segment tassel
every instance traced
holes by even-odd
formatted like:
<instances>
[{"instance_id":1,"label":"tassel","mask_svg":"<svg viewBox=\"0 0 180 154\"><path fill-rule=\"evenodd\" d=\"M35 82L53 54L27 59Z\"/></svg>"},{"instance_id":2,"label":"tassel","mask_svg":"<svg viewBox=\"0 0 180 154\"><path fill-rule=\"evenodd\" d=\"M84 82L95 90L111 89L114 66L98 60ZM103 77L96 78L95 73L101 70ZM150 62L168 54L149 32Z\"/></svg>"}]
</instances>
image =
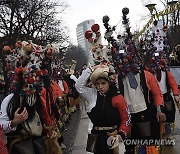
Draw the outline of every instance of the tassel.
<instances>
[{"instance_id":1,"label":"tassel","mask_svg":"<svg viewBox=\"0 0 180 154\"><path fill-rule=\"evenodd\" d=\"M30 107L31 107L35 104L36 100L36 98L35 94L31 94L33 95L28 95L27 98L27 102Z\"/></svg>"},{"instance_id":2,"label":"tassel","mask_svg":"<svg viewBox=\"0 0 180 154\"><path fill-rule=\"evenodd\" d=\"M159 154L159 151L158 146L146 146L146 154Z\"/></svg>"},{"instance_id":3,"label":"tassel","mask_svg":"<svg viewBox=\"0 0 180 154\"><path fill-rule=\"evenodd\" d=\"M151 151L152 153L150 154L159 154L158 146L151 146Z\"/></svg>"},{"instance_id":4,"label":"tassel","mask_svg":"<svg viewBox=\"0 0 180 154\"><path fill-rule=\"evenodd\" d=\"M146 154L151 154L151 151L150 146L146 146Z\"/></svg>"},{"instance_id":5,"label":"tassel","mask_svg":"<svg viewBox=\"0 0 180 154\"><path fill-rule=\"evenodd\" d=\"M140 148L136 145L134 148L134 154L138 154L138 148Z\"/></svg>"},{"instance_id":6,"label":"tassel","mask_svg":"<svg viewBox=\"0 0 180 154\"><path fill-rule=\"evenodd\" d=\"M65 110L66 114L70 114L69 113L67 106L65 106Z\"/></svg>"},{"instance_id":7,"label":"tassel","mask_svg":"<svg viewBox=\"0 0 180 154\"><path fill-rule=\"evenodd\" d=\"M33 94L32 98L32 102L34 105L36 101L36 97L35 94Z\"/></svg>"},{"instance_id":8,"label":"tassel","mask_svg":"<svg viewBox=\"0 0 180 154\"><path fill-rule=\"evenodd\" d=\"M164 137L165 133L165 123L160 123L160 133L161 139Z\"/></svg>"},{"instance_id":9,"label":"tassel","mask_svg":"<svg viewBox=\"0 0 180 154\"><path fill-rule=\"evenodd\" d=\"M58 122L61 129L63 126L63 124L60 119Z\"/></svg>"},{"instance_id":10,"label":"tassel","mask_svg":"<svg viewBox=\"0 0 180 154\"><path fill-rule=\"evenodd\" d=\"M173 132L175 130L175 126L174 123L170 123L171 132Z\"/></svg>"},{"instance_id":11,"label":"tassel","mask_svg":"<svg viewBox=\"0 0 180 154\"><path fill-rule=\"evenodd\" d=\"M30 102L30 98L31 97L27 96L27 102L29 106L31 106Z\"/></svg>"},{"instance_id":12,"label":"tassel","mask_svg":"<svg viewBox=\"0 0 180 154\"><path fill-rule=\"evenodd\" d=\"M160 145L158 145L157 147L158 149L158 151L160 154L162 149Z\"/></svg>"}]
</instances>

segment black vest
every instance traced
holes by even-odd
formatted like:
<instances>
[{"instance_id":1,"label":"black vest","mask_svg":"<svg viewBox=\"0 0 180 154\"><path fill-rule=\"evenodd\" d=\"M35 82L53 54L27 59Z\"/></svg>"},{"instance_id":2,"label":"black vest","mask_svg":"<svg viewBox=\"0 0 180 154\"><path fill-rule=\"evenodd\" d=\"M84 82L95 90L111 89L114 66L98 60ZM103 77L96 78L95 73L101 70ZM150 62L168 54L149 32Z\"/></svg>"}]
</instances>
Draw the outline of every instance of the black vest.
<instances>
[{"instance_id":1,"label":"black vest","mask_svg":"<svg viewBox=\"0 0 180 154\"><path fill-rule=\"evenodd\" d=\"M112 105L112 96L110 96L107 94L106 96L104 95L99 94L99 92L97 92L97 99L95 107L92 108L91 112L88 113L88 115L91 121L94 125L95 126L104 127L108 127L112 126L117 125L119 126L120 122L120 118L118 109Z\"/></svg>"}]
</instances>

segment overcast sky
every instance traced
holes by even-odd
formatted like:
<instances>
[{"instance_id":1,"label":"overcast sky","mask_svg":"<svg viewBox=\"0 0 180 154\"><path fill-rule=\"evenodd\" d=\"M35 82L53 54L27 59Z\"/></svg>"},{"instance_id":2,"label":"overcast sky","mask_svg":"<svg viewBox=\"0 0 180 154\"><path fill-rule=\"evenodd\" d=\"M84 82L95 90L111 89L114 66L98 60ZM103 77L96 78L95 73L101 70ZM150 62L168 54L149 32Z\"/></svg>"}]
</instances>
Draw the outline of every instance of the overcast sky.
<instances>
[{"instance_id":1,"label":"overcast sky","mask_svg":"<svg viewBox=\"0 0 180 154\"><path fill-rule=\"evenodd\" d=\"M68 11L65 16L64 18L65 24L69 27L71 40L73 44L77 44L76 31L77 24L78 24L86 20L93 19L94 19L96 23L100 25L101 32L104 33L105 31L102 21L102 17L107 14L110 18L109 24L112 26L117 25L120 20L121 20L122 16L122 8L127 7L128 7L130 11L128 16L130 21L130 26L132 27L132 31L138 29L142 29L143 27L146 23L149 18L148 19L149 12L145 5L149 3L155 3L157 4L157 8L158 10L162 10L163 9L162 4L159 0L66 0L69 6ZM122 24L121 21L117 28L118 33L123 32ZM143 19L143 16L146 17L146 20Z\"/></svg>"}]
</instances>

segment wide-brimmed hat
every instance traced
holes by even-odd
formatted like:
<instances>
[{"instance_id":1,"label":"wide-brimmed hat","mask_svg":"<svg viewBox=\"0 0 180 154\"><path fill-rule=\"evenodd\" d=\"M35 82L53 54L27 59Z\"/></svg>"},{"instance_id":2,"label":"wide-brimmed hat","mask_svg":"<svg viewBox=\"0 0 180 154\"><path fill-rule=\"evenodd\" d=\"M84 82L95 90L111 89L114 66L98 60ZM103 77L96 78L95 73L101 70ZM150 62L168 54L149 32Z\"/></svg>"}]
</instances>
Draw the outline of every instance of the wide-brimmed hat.
<instances>
[{"instance_id":1,"label":"wide-brimmed hat","mask_svg":"<svg viewBox=\"0 0 180 154\"><path fill-rule=\"evenodd\" d=\"M96 83L97 79L101 78L108 79L106 80L110 81L109 77L108 73L109 75L109 67L104 65L103 66L98 68L91 74L90 79L92 83Z\"/></svg>"}]
</instances>

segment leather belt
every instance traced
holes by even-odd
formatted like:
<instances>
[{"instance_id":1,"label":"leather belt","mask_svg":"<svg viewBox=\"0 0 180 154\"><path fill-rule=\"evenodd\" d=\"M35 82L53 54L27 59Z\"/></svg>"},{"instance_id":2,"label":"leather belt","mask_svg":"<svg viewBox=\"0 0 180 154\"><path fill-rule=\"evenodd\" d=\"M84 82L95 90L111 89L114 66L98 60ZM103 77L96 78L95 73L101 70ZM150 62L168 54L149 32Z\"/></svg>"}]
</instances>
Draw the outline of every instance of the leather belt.
<instances>
[{"instance_id":1,"label":"leather belt","mask_svg":"<svg viewBox=\"0 0 180 154\"><path fill-rule=\"evenodd\" d=\"M96 130L110 130L118 128L117 127L117 125L110 127L92 127Z\"/></svg>"}]
</instances>

